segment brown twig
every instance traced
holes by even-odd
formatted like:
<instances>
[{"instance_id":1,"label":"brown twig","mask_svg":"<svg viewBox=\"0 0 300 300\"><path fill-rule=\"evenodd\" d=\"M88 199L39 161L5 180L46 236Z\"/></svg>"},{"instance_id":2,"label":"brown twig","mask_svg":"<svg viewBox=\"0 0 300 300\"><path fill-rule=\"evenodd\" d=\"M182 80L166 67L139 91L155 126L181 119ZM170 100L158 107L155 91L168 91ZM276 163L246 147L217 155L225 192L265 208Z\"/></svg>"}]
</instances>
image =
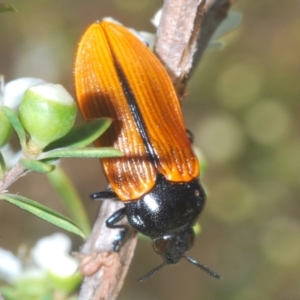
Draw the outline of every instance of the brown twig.
<instances>
[{"instance_id":1,"label":"brown twig","mask_svg":"<svg viewBox=\"0 0 300 300\"><path fill-rule=\"evenodd\" d=\"M5 176L3 180L0 180L0 193L5 192L6 189L17 180L21 177L25 175L30 171L25 169L20 163L17 163Z\"/></svg>"},{"instance_id":2,"label":"brown twig","mask_svg":"<svg viewBox=\"0 0 300 300\"><path fill-rule=\"evenodd\" d=\"M201 28L200 33L197 40L197 50L194 57L193 62L192 69L198 65L198 63L202 57L212 36L218 27L227 16L229 8L233 5L236 0L206 0L206 3L203 16L201 22Z\"/></svg>"},{"instance_id":3,"label":"brown twig","mask_svg":"<svg viewBox=\"0 0 300 300\"><path fill-rule=\"evenodd\" d=\"M157 40L155 48L155 52L163 63L168 72L177 91L178 95L182 96L184 92L184 80L192 66L193 56L196 50L196 43L200 28L201 19L206 1L204 0L180 0L178 1L166 0L163 7L161 20L157 32Z\"/></svg>"},{"instance_id":4,"label":"brown twig","mask_svg":"<svg viewBox=\"0 0 300 300\"><path fill-rule=\"evenodd\" d=\"M191 69L198 64L205 50L210 39L217 28L226 17L229 9L235 0L181 0L175 1L169 0L165 0L163 8L161 21L157 33L157 40L155 48L155 52L165 66L181 99L185 93L185 85L187 77L191 72Z\"/></svg>"},{"instance_id":5,"label":"brown twig","mask_svg":"<svg viewBox=\"0 0 300 300\"><path fill-rule=\"evenodd\" d=\"M232 0L180 0L176 1L172 0L165 0L163 10L161 21L158 29L156 45L156 52L166 67L181 97L184 92L184 87L185 79L189 73L192 67L193 57L197 47L201 53L196 57L199 60L207 44L217 27L226 16ZM106 219L112 215L115 211L124 205L119 201L105 201L102 205L96 221L94 225L92 234L80 251L80 255L84 257L82 261L81 268L85 278L80 291L79 300L111 300L116 299L121 288L129 266L135 248L136 240L136 234L132 231L129 237L118 253L111 253L111 247L117 233L117 229L108 229L105 225Z\"/></svg>"},{"instance_id":6,"label":"brown twig","mask_svg":"<svg viewBox=\"0 0 300 300\"><path fill-rule=\"evenodd\" d=\"M123 284L124 279L127 273L134 251L136 243L136 233L133 231L130 232L128 237L122 246L119 252L111 252L112 245L116 236L118 233L118 229L110 229L106 227L105 222L114 212L124 205L120 201L104 201L99 212L90 237L83 246L80 251L80 256L83 257L80 269L82 273L86 276L83 283L80 291L79 300L95 300L116 299Z\"/></svg>"}]
</instances>

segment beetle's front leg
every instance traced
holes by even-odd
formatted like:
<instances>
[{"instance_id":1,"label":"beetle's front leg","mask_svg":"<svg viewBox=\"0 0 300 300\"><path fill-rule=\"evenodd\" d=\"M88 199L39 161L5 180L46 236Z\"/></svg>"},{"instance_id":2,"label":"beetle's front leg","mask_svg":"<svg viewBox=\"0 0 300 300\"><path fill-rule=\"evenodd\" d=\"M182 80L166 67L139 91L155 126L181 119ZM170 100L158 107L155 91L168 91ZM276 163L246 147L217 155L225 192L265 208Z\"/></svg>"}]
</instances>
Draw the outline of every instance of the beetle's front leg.
<instances>
[{"instance_id":1,"label":"beetle's front leg","mask_svg":"<svg viewBox=\"0 0 300 300\"><path fill-rule=\"evenodd\" d=\"M107 189L107 190L95 192L90 195L90 198L93 200L120 200L114 191L110 189Z\"/></svg>"},{"instance_id":2,"label":"beetle's front leg","mask_svg":"<svg viewBox=\"0 0 300 300\"><path fill-rule=\"evenodd\" d=\"M128 225L119 224L115 224L117 223L123 219L126 215L126 208L124 207L115 212L115 213L106 220L106 226L113 229L120 228L122 229L116 237L113 243L113 251L118 251L125 240L126 236L128 235L129 227Z\"/></svg>"},{"instance_id":3,"label":"beetle's front leg","mask_svg":"<svg viewBox=\"0 0 300 300\"><path fill-rule=\"evenodd\" d=\"M118 251L120 248L123 242L124 242L129 230L129 226L128 225L116 224L117 223L123 219L126 215L126 208L124 207L115 212L115 213L106 220L106 226L109 228L116 229L120 228L122 229L116 237L113 243L112 251ZM96 192L90 195L90 198L94 200L109 200L120 201L120 200L114 191L110 189L107 189L107 190Z\"/></svg>"}]
</instances>

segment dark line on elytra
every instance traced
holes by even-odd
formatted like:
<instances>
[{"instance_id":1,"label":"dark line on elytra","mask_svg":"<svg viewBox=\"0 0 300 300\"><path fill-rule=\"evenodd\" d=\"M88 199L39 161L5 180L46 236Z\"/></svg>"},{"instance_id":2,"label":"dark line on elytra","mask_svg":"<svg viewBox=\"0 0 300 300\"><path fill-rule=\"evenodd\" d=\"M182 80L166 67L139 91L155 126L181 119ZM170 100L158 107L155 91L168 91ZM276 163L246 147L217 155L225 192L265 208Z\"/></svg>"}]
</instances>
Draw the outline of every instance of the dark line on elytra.
<instances>
[{"instance_id":1,"label":"dark line on elytra","mask_svg":"<svg viewBox=\"0 0 300 300\"><path fill-rule=\"evenodd\" d=\"M136 125L143 141L146 151L147 154L156 168L158 167L158 160L155 152L150 141L147 131L145 127L145 123L143 119L143 117L139 108L135 97L124 73L120 65L116 59L115 58L114 62L117 73L121 83L122 88L126 97L128 104Z\"/></svg>"}]
</instances>

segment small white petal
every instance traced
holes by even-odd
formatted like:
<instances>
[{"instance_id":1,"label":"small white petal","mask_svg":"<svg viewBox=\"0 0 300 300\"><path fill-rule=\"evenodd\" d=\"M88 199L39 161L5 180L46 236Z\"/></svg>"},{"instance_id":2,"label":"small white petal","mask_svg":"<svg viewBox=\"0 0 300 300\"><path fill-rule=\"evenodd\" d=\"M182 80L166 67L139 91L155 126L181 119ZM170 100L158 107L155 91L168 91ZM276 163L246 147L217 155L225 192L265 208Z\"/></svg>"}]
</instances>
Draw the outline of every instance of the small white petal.
<instances>
[{"instance_id":1,"label":"small white petal","mask_svg":"<svg viewBox=\"0 0 300 300\"><path fill-rule=\"evenodd\" d=\"M113 23L121 25L123 24L121 23L112 17L104 17L102 20Z\"/></svg>"},{"instance_id":2,"label":"small white petal","mask_svg":"<svg viewBox=\"0 0 300 300\"><path fill-rule=\"evenodd\" d=\"M9 251L0 248L0 277L4 280L9 283L13 283L14 281L20 277L22 269L22 264L18 258L12 253Z\"/></svg>"},{"instance_id":3,"label":"small white petal","mask_svg":"<svg viewBox=\"0 0 300 300\"><path fill-rule=\"evenodd\" d=\"M10 108L15 110L19 105L23 97L24 92L30 87L40 84L45 83L47 82L43 80L38 78L21 78L9 82L5 85L3 93L3 105L10 107Z\"/></svg>"},{"instance_id":4,"label":"small white petal","mask_svg":"<svg viewBox=\"0 0 300 300\"><path fill-rule=\"evenodd\" d=\"M157 28L158 28L161 18L162 13L162 9L161 9L157 11L151 20L151 23Z\"/></svg>"},{"instance_id":5,"label":"small white petal","mask_svg":"<svg viewBox=\"0 0 300 300\"><path fill-rule=\"evenodd\" d=\"M37 242L36 246L32 249L31 254L34 261L41 269L47 270L57 275L62 277L69 276L75 273L78 267L78 261L74 258L69 255L71 248L71 241L69 237L61 233L57 233L50 236L42 238Z\"/></svg>"},{"instance_id":6,"label":"small white petal","mask_svg":"<svg viewBox=\"0 0 300 300\"><path fill-rule=\"evenodd\" d=\"M22 152L21 151L15 152L13 148L10 144L6 144L0 149L3 156L8 169L12 168L17 162L20 158L22 154Z\"/></svg>"},{"instance_id":7,"label":"small white petal","mask_svg":"<svg viewBox=\"0 0 300 300\"><path fill-rule=\"evenodd\" d=\"M156 36L155 34L143 31L140 31L136 33L136 34L140 40L142 40L147 46L147 47L153 51L156 38Z\"/></svg>"},{"instance_id":8,"label":"small white petal","mask_svg":"<svg viewBox=\"0 0 300 300\"><path fill-rule=\"evenodd\" d=\"M35 85L34 87L30 88L31 92L35 93L43 98L58 102L67 105L73 105L74 101L72 97L68 92L63 86L59 84L45 83L46 84Z\"/></svg>"},{"instance_id":9,"label":"small white petal","mask_svg":"<svg viewBox=\"0 0 300 300\"><path fill-rule=\"evenodd\" d=\"M3 105L4 89L5 83L4 79L4 75L0 74L0 105ZM1 297L0 299L1 300Z\"/></svg>"},{"instance_id":10,"label":"small white petal","mask_svg":"<svg viewBox=\"0 0 300 300\"><path fill-rule=\"evenodd\" d=\"M64 255L64 256L57 257L52 263L50 267L48 269L50 272L58 276L62 277L66 277L74 275L74 274L77 270L79 265L78 261L74 258L69 256Z\"/></svg>"},{"instance_id":11,"label":"small white petal","mask_svg":"<svg viewBox=\"0 0 300 300\"><path fill-rule=\"evenodd\" d=\"M128 27L126 28L132 33L139 39L144 43L152 50L153 50L156 36L152 33L142 31L138 31L132 28ZM117 24L122 25L121 23L111 17L106 17L102 19L104 20L113 23Z\"/></svg>"},{"instance_id":12,"label":"small white petal","mask_svg":"<svg viewBox=\"0 0 300 300\"><path fill-rule=\"evenodd\" d=\"M33 259L38 265L42 267L46 267L50 264L50 260L54 259L59 256L65 255L69 253L71 249L71 241L69 237L61 233L55 233L55 234L40 239L32 250L31 255Z\"/></svg>"}]
</instances>

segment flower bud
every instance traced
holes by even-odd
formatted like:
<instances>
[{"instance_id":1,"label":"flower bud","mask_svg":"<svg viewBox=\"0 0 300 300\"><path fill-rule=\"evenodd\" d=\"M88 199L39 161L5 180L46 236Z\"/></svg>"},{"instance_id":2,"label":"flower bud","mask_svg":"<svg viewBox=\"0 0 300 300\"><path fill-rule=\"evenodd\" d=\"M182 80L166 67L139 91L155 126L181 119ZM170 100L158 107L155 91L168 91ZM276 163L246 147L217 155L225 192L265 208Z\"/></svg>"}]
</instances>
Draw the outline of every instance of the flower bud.
<instances>
[{"instance_id":1,"label":"flower bud","mask_svg":"<svg viewBox=\"0 0 300 300\"><path fill-rule=\"evenodd\" d=\"M60 138L67 134L73 126L76 116L77 107L74 101L70 94L64 89L64 87L58 84L50 84L45 84L34 86L30 88L25 92L19 108L19 117L22 124L31 137L31 143L33 142L37 147L42 149L51 142Z\"/></svg>"}]
</instances>

